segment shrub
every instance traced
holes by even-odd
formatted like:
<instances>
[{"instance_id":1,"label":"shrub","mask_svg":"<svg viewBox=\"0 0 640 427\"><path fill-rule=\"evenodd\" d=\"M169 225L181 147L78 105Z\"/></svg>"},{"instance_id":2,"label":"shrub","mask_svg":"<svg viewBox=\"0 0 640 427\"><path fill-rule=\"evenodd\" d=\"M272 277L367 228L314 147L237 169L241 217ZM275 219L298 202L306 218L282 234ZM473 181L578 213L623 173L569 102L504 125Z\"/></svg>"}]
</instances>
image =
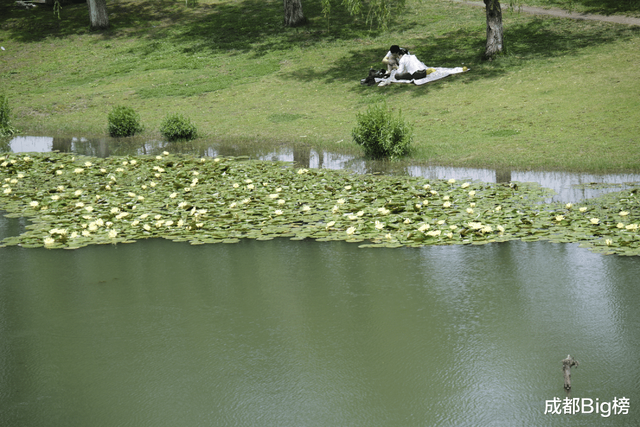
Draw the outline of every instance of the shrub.
<instances>
[{"instance_id":1,"label":"shrub","mask_svg":"<svg viewBox=\"0 0 640 427\"><path fill-rule=\"evenodd\" d=\"M10 115L11 111L9 106L8 99L5 95L0 95L0 137L5 136L11 136L17 133L16 129L11 126L10 119Z\"/></svg>"},{"instance_id":2,"label":"shrub","mask_svg":"<svg viewBox=\"0 0 640 427\"><path fill-rule=\"evenodd\" d=\"M395 158L403 156L409 152L412 139L412 128L404 122L399 112L397 116L393 115L386 104L369 107L365 113L359 113L357 116L357 125L352 131L353 140L359 145L363 146L366 155L374 159L385 158Z\"/></svg>"},{"instance_id":3,"label":"shrub","mask_svg":"<svg viewBox=\"0 0 640 427\"><path fill-rule=\"evenodd\" d=\"M191 140L197 138L197 128L189 119L179 114L168 114L161 123L160 133L170 141L183 140Z\"/></svg>"},{"instance_id":4,"label":"shrub","mask_svg":"<svg viewBox=\"0 0 640 427\"><path fill-rule=\"evenodd\" d=\"M108 131L111 137L123 137L132 136L137 133L142 132L143 128L140 123L140 117L131 107L121 106L115 106L108 115Z\"/></svg>"}]
</instances>

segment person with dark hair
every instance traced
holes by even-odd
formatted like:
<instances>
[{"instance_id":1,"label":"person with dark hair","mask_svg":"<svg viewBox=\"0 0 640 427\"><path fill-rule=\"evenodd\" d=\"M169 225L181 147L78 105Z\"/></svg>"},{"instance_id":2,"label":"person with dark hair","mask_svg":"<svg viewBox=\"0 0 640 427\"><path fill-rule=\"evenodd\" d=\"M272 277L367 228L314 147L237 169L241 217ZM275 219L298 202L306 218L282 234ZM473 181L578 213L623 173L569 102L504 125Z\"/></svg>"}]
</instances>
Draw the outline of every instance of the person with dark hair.
<instances>
[{"instance_id":1,"label":"person with dark hair","mask_svg":"<svg viewBox=\"0 0 640 427\"><path fill-rule=\"evenodd\" d=\"M421 79L427 77L427 66L414 55L405 50L398 53L398 65L394 76L396 80L408 80Z\"/></svg>"},{"instance_id":2,"label":"person with dark hair","mask_svg":"<svg viewBox=\"0 0 640 427\"><path fill-rule=\"evenodd\" d=\"M382 61L387 67L387 73L391 73L392 70L398 68L399 62L399 57L404 53L408 53L407 49L401 48L397 45L392 45L389 51L383 59Z\"/></svg>"}]
</instances>

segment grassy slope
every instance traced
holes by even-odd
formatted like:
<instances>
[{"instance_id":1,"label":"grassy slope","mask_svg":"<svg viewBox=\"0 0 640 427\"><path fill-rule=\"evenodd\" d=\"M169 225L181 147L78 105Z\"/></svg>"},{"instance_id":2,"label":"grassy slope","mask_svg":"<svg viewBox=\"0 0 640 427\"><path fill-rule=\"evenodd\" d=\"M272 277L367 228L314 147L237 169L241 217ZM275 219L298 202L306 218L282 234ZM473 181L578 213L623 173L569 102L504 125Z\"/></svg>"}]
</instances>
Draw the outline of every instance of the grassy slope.
<instances>
[{"instance_id":1,"label":"grassy slope","mask_svg":"<svg viewBox=\"0 0 640 427\"><path fill-rule=\"evenodd\" d=\"M416 158L447 165L598 171L640 171L640 151L636 148L640 133L640 70L640 29L609 24L554 19L507 13L504 17L508 55L490 63L481 61L485 32L483 10L444 1L411 3L389 32L374 31L335 12L329 30L316 5L305 3L305 13L312 22L302 29L282 29L281 2L257 0L201 0L196 8L174 1L117 1L109 3L111 30L101 33L88 31L86 5L65 5L59 21L46 9L27 11L0 8L0 44L5 47L0 64L1 91L9 95L14 112L14 124L31 134L73 134L86 136L105 134L107 113L114 105L127 104L139 111L150 138L156 135L161 119L171 111L188 115L208 138L255 137L268 141L308 142L336 147L349 146L356 113L385 99L415 125ZM382 88L361 86L358 82L371 66L380 67L380 59L393 42L408 47L430 66L468 66L472 71L420 87L397 85Z\"/></svg>"}]
</instances>

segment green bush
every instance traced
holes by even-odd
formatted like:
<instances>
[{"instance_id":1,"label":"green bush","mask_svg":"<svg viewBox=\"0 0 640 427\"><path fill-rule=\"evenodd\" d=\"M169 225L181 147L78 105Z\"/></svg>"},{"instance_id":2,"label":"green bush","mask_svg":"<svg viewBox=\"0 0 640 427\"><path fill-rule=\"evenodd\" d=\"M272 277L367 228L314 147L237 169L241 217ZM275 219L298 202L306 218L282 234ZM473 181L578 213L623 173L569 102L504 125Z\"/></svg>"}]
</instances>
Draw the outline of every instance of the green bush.
<instances>
[{"instance_id":1,"label":"green bush","mask_svg":"<svg viewBox=\"0 0 640 427\"><path fill-rule=\"evenodd\" d=\"M179 114L169 114L162 121L160 129L161 134L170 141L183 140L191 140L197 138L197 128L189 119Z\"/></svg>"},{"instance_id":2,"label":"green bush","mask_svg":"<svg viewBox=\"0 0 640 427\"><path fill-rule=\"evenodd\" d=\"M374 159L387 158L397 158L405 155L409 152L412 139L412 130L411 125L406 125L399 112L397 116L394 116L386 104L370 106L366 112L357 115L357 125L352 131L353 140L359 145L363 146L366 155Z\"/></svg>"},{"instance_id":3,"label":"green bush","mask_svg":"<svg viewBox=\"0 0 640 427\"><path fill-rule=\"evenodd\" d=\"M142 132L143 128L140 123L140 117L131 107L121 106L115 106L108 115L108 131L111 137L126 137L135 135L137 133Z\"/></svg>"},{"instance_id":4,"label":"green bush","mask_svg":"<svg viewBox=\"0 0 640 427\"><path fill-rule=\"evenodd\" d=\"M9 106L8 99L5 95L0 95L0 137L7 136L11 136L17 133L16 129L11 126L10 119L10 115L11 111Z\"/></svg>"}]
</instances>

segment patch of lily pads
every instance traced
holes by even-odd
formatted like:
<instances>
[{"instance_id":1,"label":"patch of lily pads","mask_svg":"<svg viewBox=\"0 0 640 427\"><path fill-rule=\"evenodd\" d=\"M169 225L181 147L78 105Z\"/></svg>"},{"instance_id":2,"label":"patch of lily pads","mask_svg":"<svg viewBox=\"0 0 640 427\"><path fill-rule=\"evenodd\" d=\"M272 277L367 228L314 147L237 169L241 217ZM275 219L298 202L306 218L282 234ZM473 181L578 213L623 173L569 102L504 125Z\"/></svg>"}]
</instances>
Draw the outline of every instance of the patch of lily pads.
<instances>
[{"instance_id":1,"label":"patch of lily pads","mask_svg":"<svg viewBox=\"0 0 640 427\"><path fill-rule=\"evenodd\" d=\"M427 245L482 244L519 239L525 241L577 242L593 250L609 254L640 255L640 213L637 187L575 204L543 203L553 192L532 183L492 183L426 179L418 177L363 175L343 171L297 168L288 163L250 160L246 158L201 158L164 152L158 156L86 157L66 153L0 154L0 207L11 217L26 217L32 222L21 235L4 238L0 246L13 246L75 249L94 244L129 243L148 238L162 238L194 244L233 243L245 238L264 240L280 238L357 242L362 247L418 247Z\"/></svg>"}]
</instances>

